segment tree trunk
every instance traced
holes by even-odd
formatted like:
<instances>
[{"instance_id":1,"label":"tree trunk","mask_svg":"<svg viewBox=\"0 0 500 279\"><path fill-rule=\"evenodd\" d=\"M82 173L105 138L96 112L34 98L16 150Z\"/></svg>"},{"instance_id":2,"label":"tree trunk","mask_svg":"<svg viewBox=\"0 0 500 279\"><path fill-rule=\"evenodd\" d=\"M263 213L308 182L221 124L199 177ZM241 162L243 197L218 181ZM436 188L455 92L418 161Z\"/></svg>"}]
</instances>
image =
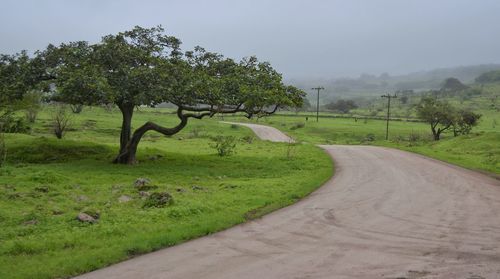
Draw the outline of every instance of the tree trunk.
<instances>
[{"instance_id":1,"label":"tree trunk","mask_svg":"<svg viewBox=\"0 0 500 279\"><path fill-rule=\"evenodd\" d=\"M178 125L172 128L166 128L158 125L152 122L148 122L143 125L134 131L132 138L129 131L129 139L126 143L124 147L120 149L120 152L113 162L120 164L134 164L137 162L136 157L137 148L140 141L144 134L149 131L153 130L162 134L167 135L173 135L177 133L183 129L186 125L189 117L182 115L182 110L178 110L178 115L181 121Z\"/></svg>"},{"instance_id":2,"label":"tree trunk","mask_svg":"<svg viewBox=\"0 0 500 279\"><path fill-rule=\"evenodd\" d=\"M122 104L118 105L119 108L122 113L122 124L120 138L120 153L124 152L129 141L131 137L131 122L134 110L134 106L131 104Z\"/></svg>"},{"instance_id":3,"label":"tree trunk","mask_svg":"<svg viewBox=\"0 0 500 279\"><path fill-rule=\"evenodd\" d=\"M438 141L440 136L439 133L439 131L436 131L435 126L431 124L431 130L433 135L433 139L436 141Z\"/></svg>"}]
</instances>

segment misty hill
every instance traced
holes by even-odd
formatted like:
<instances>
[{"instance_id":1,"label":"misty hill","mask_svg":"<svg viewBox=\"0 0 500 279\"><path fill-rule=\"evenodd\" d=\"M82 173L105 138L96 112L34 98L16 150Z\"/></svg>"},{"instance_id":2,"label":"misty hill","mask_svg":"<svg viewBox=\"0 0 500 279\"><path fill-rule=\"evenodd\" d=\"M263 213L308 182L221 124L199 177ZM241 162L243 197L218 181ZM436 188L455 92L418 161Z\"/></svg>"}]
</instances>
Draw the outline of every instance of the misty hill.
<instances>
[{"instance_id":1,"label":"misty hill","mask_svg":"<svg viewBox=\"0 0 500 279\"><path fill-rule=\"evenodd\" d=\"M409 90L420 91L441 88L444 80L450 77L456 78L464 84L468 84L473 83L476 78L482 74L491 71L500 70L500 64L484 64L482 65L465 66L446 68L442 68L426 71L415 72L403 75L392 76L388 73L384 73L380 75L363 74L357 78L319 79L291 79L288 82L304 90L309 93L311 97L314 93L309 89L318 85L325 87L320 98L323 102L341 97L354 97L378 95L382 93L393 92L399 90Z\"/></svg>"}]
</instances>

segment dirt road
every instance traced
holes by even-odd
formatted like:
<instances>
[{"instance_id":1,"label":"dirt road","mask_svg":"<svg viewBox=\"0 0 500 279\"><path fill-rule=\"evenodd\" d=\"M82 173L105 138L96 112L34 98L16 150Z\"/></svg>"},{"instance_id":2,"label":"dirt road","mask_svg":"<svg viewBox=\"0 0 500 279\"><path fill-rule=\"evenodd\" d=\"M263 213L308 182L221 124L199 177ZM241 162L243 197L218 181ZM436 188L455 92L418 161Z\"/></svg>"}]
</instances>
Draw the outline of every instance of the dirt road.
<instances>
[{"instance_id":1,"label":"dirt road","mask_svg":"<svg viewBox=\"0 0 500 279\"><path fill-rule=\"evenodd\" d=\"M335 159L336 171L334 178L308 197L294 205L277 211L258 220L234 227L225 231L132 259L86 275L80 278L307 278L500 278L500 182L486 176L417 155L397 150L366 146L321 146ZM262 131L260 127L252 125L257 134Z\"/></svg>"},{"instance_id":2,"label":"dirt road","mask_svg":"<svg viewBox=\"0 0 500 279\"><path fill-rule=\"evenodd\" d=\"M257 136L258 137L263 140L268 140L274 142L294 142L294 140L279 130L273 127L262 125L246 123L225 122L225 121L221 123L232 124L233 124L247 127L253 130L254 132Z\"/></svg>"}]
</instances>

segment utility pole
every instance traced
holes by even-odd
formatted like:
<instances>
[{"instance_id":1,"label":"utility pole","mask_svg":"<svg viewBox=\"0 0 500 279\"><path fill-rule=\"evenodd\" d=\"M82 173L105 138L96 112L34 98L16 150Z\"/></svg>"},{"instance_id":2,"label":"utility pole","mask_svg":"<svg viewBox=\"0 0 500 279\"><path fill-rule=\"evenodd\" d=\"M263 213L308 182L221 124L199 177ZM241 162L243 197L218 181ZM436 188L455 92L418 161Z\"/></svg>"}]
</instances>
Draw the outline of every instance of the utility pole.
<instances>
[{"instance_id":1,"label":"utility pole","mask_svg":"<svg viewBox=\"0 0 500 279\"><path fill-rule=\"evenodd\" d=\"M385 98L387 98L388 99L387 108L386 128L386 140L388 140L389 125L390 113L390 108L391 98L397 98L397 96L396 94L392 95L388 94L387 95L383 95L380 97Z\"/></svg>"},{"instance_id":2,"label":"utility pole","mask_svg":"<svg viewBox=\"0 0 500 279\"><path fill-rule=\"evenodd\" d=\"M324 87L317 87L313 88L310 89L314 90L317 90L317 113L316 117L318 123L319 121L319 94L320 90L324 90Z\"/></svg>"}]
</instances>

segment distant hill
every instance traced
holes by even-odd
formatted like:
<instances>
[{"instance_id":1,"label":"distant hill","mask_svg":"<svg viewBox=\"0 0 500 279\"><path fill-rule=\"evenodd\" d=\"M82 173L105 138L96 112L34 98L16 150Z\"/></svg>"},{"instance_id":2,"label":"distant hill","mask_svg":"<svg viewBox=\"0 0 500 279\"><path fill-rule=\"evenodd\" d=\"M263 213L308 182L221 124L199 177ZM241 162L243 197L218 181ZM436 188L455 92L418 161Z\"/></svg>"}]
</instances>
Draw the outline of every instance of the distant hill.
<instances>
[{"instance_id":1,"label":"distant hill","mask_svg":"<svg viewBox=\"0 0 500 279\"><path fill-rule=\"evenodd\" d=\"M447 78L453 77L465 84L473 83L477 77L487 72L500 70L500 64L486 64L480 65L464 66L434 69L434 70L416 72L403 75L392 76L387 73L382 74L378 76L367 74L362 74L359 78L319 79L293 79L286 81L308 92L311 96L315 96L310 89L319 85L325 87L320 98L323 103L330 101L334 99L343 98L378 95L382 93L391 92L398 90L409 90L420 91L434 89L440 89Z\"/></svg>"}]
</instances>

